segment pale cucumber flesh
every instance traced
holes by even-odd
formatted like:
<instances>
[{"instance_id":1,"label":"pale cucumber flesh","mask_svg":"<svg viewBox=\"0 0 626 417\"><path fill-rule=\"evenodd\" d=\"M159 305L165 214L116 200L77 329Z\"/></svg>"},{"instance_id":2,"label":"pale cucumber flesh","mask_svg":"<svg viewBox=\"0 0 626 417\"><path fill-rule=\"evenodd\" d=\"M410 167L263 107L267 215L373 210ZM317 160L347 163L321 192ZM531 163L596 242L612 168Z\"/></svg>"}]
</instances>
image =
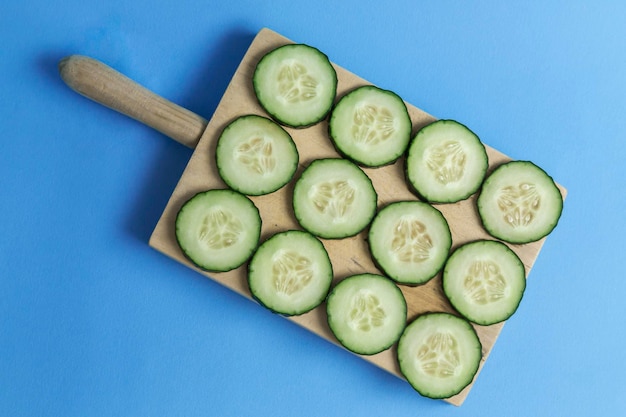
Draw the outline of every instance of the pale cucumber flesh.
<instances>
[{"instance_id":1,"label":"pale cucumber flesh","mask_svg":"<svg viewBox=\"0 0 626 417\"><path fill-rule=\"evenodd\" d=\"M332 282L333 274L332 264L324 247L317 238L307 232L296 230L292 230L277 233L261 244L250 261L248 267L248 283L252 296L267 308L274 312L288 316L298 315L308 312L322 303L328 294Z\"/></svg>"},{"instance_id":2,"label":"pale cucumber flesh","mask_svg":"<svg viewBox=\"0 0 626 417\"><path fill-rule=\"evenodd\" d=\"M482 346L474 328L465 320L448 313L426 313L418 317L406 327L398 343L398 350L397 354L401 372L414 389L424 396L437 399L448 398L461 392L465 387L471 383L478 369L482 356Z\"/></svg>"},{"instance_id":3,"label":"pale cucumber flesh","mask_svg":"<svg viewBox=\"0 0 626 417\"><path fill-rule=\"evenodd\" d=\"M372 222L369 231L368 242L372 256L381 269L391 278L399 283L411 285L423 284L433 278L442 268L449 254L452 242L450 231L447 221L439 211L429 204L417 201L405 201L392 203L380 210Z\"/></svg>"},{"instance_id":4,"label":"pale cucumber flesh","mask_svg":"<svg viewBox=\"0 0 626 417\"><path fill-rule=\"evenodd\" d=\"M539 240L547 235L556 227L563 208L563 199L560 191L552 179L540 168L531 162L525 161L513 161L504 164L495 169L485 180L477 201L477 206L482 223L488 233L497 238L510 243L527 243Z\"/></svg>"},{"instance_id":5,"label":"pale cucumber flesh","mask_svg":"<svg viewBox=\"0 0 626 417\"><path fill-rule=\"evenodd\" d=\"M407 314L407 306L403 295L399 288L385 276L365 273L351 276L344 279L332 289L327 301L327 316L330 329L341 344L348 349L359 354L370 355L378 353L391 347L398 339L406 324Z\"/></svg>"},{"instance_id":6,"label":"pale cucumber flesh","mask_svg":"<svg viewBox=\"0 0 626 417\"><path fill-rule=\"evenodd\" d=\"M256 115L248 115L239 117L227 125L218 139L216 150L216 162L219 175L230 188L247 195L263 195L276 191L291 180L297 168L299 160L298 150L290 135L280 126L272 120Z\"/></svg>"},{"instance_id":7,"label":"pale cucumber flesh","mask_svg":"<svg viewBox=\"0 0 626 417\"><path fill-rule=\"evenodd\" d=\"M175 232L177 243L185 255L197 266L205 270L221 272L237 268L247 261L258 245L261 227L261 220L258 209L246 196L231 190L209 190L195 195L184 203L177 215L175 225Z\"/></svg>"},{"instance_id":8,"label":"pale cucumber flesh","mask_svg":"<svg viewBox=\"0 0 626 417\"><path fill-rule=\"evenodd\" d=\"M364 86L356 89L343 96L332 110L329 122L329 135L334 145L341 154L360 165L374 167L390 164L397 160L405 151L410 139L412 124L405 105L401 98L394 93L374 86Z\"/></svg>"},{"instance_id":9,"label":"pale cucumber flesh","mask_svg":"<svg viewBox=\"0 0 626 417\"><path fill-rule=\"evenodd\" d=\"M480 240L465 244L455 250L446 263L443 273L443 288L445 294L455 309L468 320L481 325L491 325L508 319L517 309L520 303L526 287L526 281L524 265L516 254L509 247L498 241Z\"/></svg>"},{"instance_id":10,"label":"pale cucumber flesh","mask_svg":"<svg viewBox=\"0 0 626 417\"><path fill-rule=\"evenodd\" d=\"M464 125L452 120L438 120L422 128L417 134L409 145L406 163L406 171L408 180L418 194L426 200L435 203L451 203L466 199L477 191L483 182L488 166L488 160L485 147L476 135Z\"/></svg>"},{"instance_id":11,"label":"pale cucumber flesh","mask_svg":"<svg viewBox=\"0 0 626 417\"><path fill-rule=\"evenodd\" d=\"M358 166L347 160L336 158L314 160L302 173L295 183L293 195L293 207L296 219L304 229L320 237L332 239L344 238L355 235L364 229L370 222L376 212L377 206L377 194L370 179Z\"/></svg>"},{"instance_id":12,"label":"pale cucumber flesh","mask_svg":"<svg viewBox=\"0 0 626 417\"><path fill-rule=\"evenodd\" d=\"M264 55L257 65L253 77L254 91L259 102L266 112L282 124L293 127L306 127L317 123L324 119L331 109L336 95L337 81L337 75L327 56L317 49L303 44L289 44L277 48Z\"/></svg>"}]
</instances>

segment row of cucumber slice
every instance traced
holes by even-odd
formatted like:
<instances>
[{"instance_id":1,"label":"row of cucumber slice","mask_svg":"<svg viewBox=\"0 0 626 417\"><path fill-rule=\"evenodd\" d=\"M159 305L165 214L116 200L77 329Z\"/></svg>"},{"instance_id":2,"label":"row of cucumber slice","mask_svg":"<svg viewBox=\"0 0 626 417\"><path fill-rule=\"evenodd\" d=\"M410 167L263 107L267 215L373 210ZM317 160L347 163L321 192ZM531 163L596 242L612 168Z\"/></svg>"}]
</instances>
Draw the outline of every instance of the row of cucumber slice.
<instances>
[{"instance_id":1,"label":"row of cucumber slice","mask_svg":"<svg viewBox=\"0 0 626 417\"><path fill-rule=\"evenodd\" d=\"M374 355L398 343L397 356L401 372L418 392L433 399L454 396L472 381L482 357L481 343L471 323L489 325L506 320L516 311L526 287L525 268L517 256L505 243L528 243L546 236L556 226L562 210L562 197L552 178L531 162L516 161L501 165L488 175L488 158L483 143L465 126L453 120L439 120L424 127L411 139L412 124L404 102L395 93L372 86L358 87L336 101L337 75L327 56L312 46L292 43L269 52L258 62L252 79L256 98L271 118L246 114L232 121L219 136L215 155L219 174L230 189L200 192L182 205L176 219L176 238L184 254L197 266L208 271L228 271L247 263L248 283L252 296L268 309L283 315L302 315L325 302L329 327L340 343L349 350L362 355ZM283 126L305 128L327 118L329 138L342 158L319 159L309 164L295 181L292 198L294 215L303 230L285 230L260 243L261 219L258 210L248 196L272 193L293 180L299 160L298 148ZM345 278L332 288L333 268L321 239L339 239L356 235L369 227L367 239L372 258L384 275L364 273ZM452 240L447 220L431 203L455 203L479 192L477 208L486 231L498 240L482 240L465 244L451 252ZM406 180L420 200L395 202L378 210L376 191L361 166L378 167L395 162L405 154ZM407 325L407 304L399 285L422 285L441 272L444 292L459 315L440 312L423 314Z\"/></svg>"}]
</instances>

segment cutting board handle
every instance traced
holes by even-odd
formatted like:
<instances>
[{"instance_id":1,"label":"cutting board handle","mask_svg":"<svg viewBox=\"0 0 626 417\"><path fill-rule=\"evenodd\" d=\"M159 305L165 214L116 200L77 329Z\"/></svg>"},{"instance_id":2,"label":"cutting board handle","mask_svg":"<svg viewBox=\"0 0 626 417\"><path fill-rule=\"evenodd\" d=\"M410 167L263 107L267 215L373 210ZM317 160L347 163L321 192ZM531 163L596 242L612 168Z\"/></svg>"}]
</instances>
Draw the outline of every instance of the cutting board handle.
<instances>
[{"instance_id":1,"label":"cutting board handle","mask_svg":"<svg viewBox=\"0 0 626 417\"><path fill-rule=\"evenodd\" d=\"M186 109L159 96L112 68L97 60L86 56L78 55L71 55L61 60L58 65L61 77L68 86L77 92L103 105L113 109L145 124L189 147L194 149L207 125L207 120Z\"/></svg>"}]
</instances>

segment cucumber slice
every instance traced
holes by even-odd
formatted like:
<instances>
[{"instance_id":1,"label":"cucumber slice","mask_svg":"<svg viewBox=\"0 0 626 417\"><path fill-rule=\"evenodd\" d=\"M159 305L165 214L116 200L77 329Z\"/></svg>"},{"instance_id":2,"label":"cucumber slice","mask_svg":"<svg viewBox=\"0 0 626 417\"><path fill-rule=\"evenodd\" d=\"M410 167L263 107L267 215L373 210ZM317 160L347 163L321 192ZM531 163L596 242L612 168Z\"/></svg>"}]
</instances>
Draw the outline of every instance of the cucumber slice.
<instances>
[{"instance_id":1,"label":"cucumber slice","mask_svg":"<svg viewBox=\"0 0 626 417\"><path fill-rule=\"evenodd\" d=\"M399 340L397 353L400 370L412 387L423 396L436 399L448 398L461 392L473 379L478 369L482 356L482 348L481 343L474 329L466 320L447 313L428 313L420 316L407 326Z\"/></svg>"},{"instance_id":2,"label":"cucumber slice","mask_svg":"<svg viewBox=\"0 0 626 417\"><path fill-rule=\"evenodd\" d=\"M507 320L517 309L525 292L526 282L524 265L516 254L503 243L496 241L482 240L465 244L455 250L446 263L443 273L443 286L444 292L452 305L459 313L472 322L482 325L489 325Z\"/></svg>"},{"instance_id":3,"label":"cucumber slice","mask_svg":"<svg viewBox=\"0 0 626 417\"><path fill-rule=\"evenodd\" d=\"M449 226L443 215L430 204L417 201L394 202L380 210L372 222L369 232L369 244L372 257L381 269L392 279L402 284L417 285L425 283L436 275L442 268L449 254L452 241Z\"/></svg>"},{"instance_id":4,"label":"cucumber slice","mask_svg":"<svg viewBox=\"0 0 626 417\"><path fill-rule=\"evenodd\" d=\"M264 55L256 66L253 76L253 85L256 96L261 106L276 120L285 125L293 127L304 127L312 125L324 119L329 112L335 99L337 86L337 75L327 56L314 47L302 44L289 44L277 48Z\"/></svg>"},{"instance_id":5,"label":"cucumber slice","mask_svg":"<svg viewBox=\"0 0 626 417\"><path fill-rule=\"evenodd\" d=\"M320 241L312 235L303 231L292 230L277 233L261 244L249 262L248 275L248 283L252 296L267 308L276 313L289 316L303 314L319 306L326 297L328 293L332 282L333 274L332 266L326 250Z\"/></svg>"},{"instance_id":6,"label":"cucumber slice","mask_svg":"<svg viewBox=\"0 0 626 417\"><path fill-rule=\"evenodd\" d=\"M369 85L360 87L343 96L332 110L329 122L329 134L336 149L346 157L363 166L376 167L392 163L404 153L410 140L412 125L406 106L402 99L393 92Z\"/></svg>"},{"instance_id":7,"label":"cucumber slice","mask_svg":"<svg viewBox=\"0 0 626 417\"><path fill-rule=\"evenodd\" d=\"M337 339L344 347L357 354L370 355L378 353L391 347L399 338L406 324L407 316L407 306L405 298L399 288L391 281L383 276L365 273L348 277L337 284L331 292L327 300L327 315L330 328Z\"/></svg>"},{"instance_id":8,"label":"cucumber slice","mask_svg":"<svg viewBox=\"0 0 626 417\"><path fill-rule=\"evenodd\" d=\"M330 239L342 238L355 235L364 229L375 215L377 206L377 194L369 177L356 164L344 159L329 158L316 160L311 163L302 173L295 184L293 196L293 206L296 219L303 228L317 236Z\"/></svg>"},{"instance_id":9,"label":"cucumber slice","mask_svg":"<svg viewBox=\"0 0 626 417\"><path fill-rule=\"evenodd\" d=\"M484 146L476 135L464 125L452 120L439 120L428 125L420 130L409 145L406 163L407 179L419 196L428 201L436 203L451 203L463 200L467 198L478 190L484 179L488 166L487 154Z\"/></svg>"},{"instance_id":10,"label":"cucumber slice","mask_svg":"<svg viewBox=\"0 0 626 417\"><path fill-rule=\"evenodd\" d=\"M280 125L269 119L255 115L245 115L237 118L224 129L218 140L216 150L216 162L219 174L225 183L232 189L248 195L259 195L268 194L277 190L289 182L293 176L298 166L299 156L296 146L290 135Z\"/></svg>"},{"instance_id":11,"label":"cucumber slice","mask_svg":"<svg viewBox=\"0 0 626 417\"><path fill-rule=\"evenodd\" d=\"M175 233L178 244L185 255L197 266L205 270L219 272L235 269L247 261L257 247L259 242L261 226L261 218L258 210L251 200L240 193L230 190L210 190L197 194L184 203L177 215L175 223Z\"/></svg>"},{"instance_id":12,"label":"cucumber slice","mask_svg":"<svg viewBox=\"0 0 626 417\"><path fill-rule=\"evenodd\" d=\"M510 243L527 243L536 241L548 235L556 226L561 215L563 207L563 198L552 178L543 170L531 162L527 161L512 161L499 166L485 181L477 201L477 207L483 225L488 233L494 237Z\"/></svg>"}]
</instances>

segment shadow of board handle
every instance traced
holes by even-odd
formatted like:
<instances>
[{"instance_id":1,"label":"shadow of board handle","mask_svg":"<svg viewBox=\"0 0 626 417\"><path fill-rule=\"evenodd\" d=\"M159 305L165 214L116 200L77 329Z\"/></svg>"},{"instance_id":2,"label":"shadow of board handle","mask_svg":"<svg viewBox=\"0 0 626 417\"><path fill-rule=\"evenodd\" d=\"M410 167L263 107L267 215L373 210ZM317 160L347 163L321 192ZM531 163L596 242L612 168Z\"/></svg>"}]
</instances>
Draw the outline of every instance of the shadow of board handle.
<instances>
[{"instance_id":1,"label":"shadow of board handle","mask_svg":"<svg viewBox=\"0 0 626 417\"><path fill-rule=\"evenodd\" d=\"M60 61L58 65L60 76L69 87L78 93L105 106L124 114L149 126L182 144L190 148L195 148L208 123L206 119L152 92L114 69L95 59L80 55L70 55Z\"/></svg>"}]
</instances>

